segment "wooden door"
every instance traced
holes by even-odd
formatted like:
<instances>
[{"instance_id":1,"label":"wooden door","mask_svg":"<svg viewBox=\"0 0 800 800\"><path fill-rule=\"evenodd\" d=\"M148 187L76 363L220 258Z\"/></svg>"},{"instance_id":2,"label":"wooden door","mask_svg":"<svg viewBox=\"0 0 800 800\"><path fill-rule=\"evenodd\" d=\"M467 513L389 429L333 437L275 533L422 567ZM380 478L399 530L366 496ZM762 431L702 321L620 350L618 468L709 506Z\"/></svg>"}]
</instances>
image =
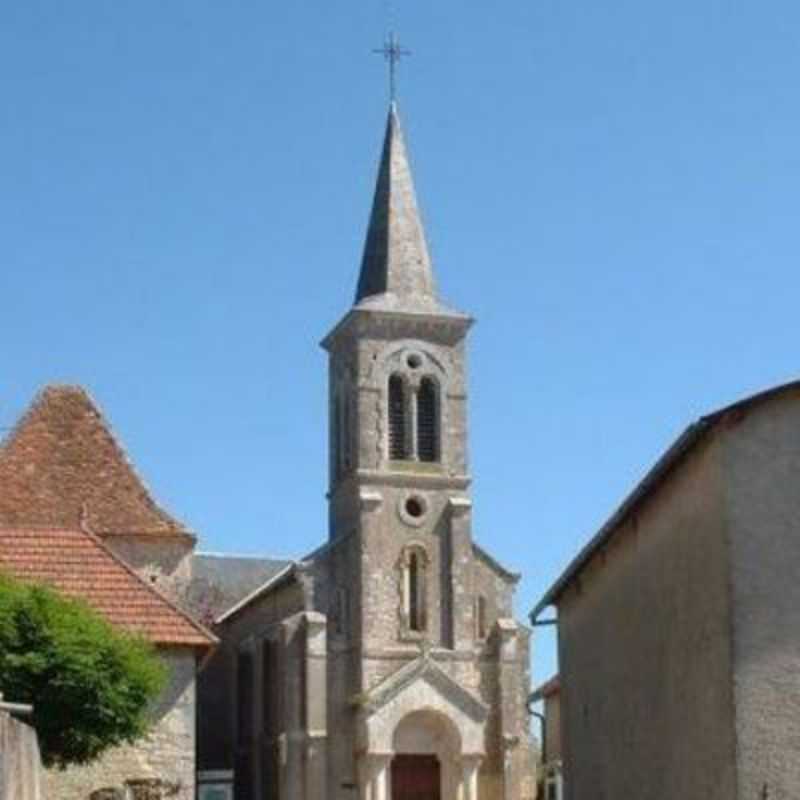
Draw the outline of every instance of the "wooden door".
<instances>
[{"instance_id":1,"label":"wooden door","mask_svg":"<svg viewBox=\"0 0 800 800\"><path fill-rule=\"evenodd\" d=\"M440 765L436 756L428 755L396 755L393 760L391 766L392 794L392 800L441 800L441 774Z\"/></svg>"}]
</instances>

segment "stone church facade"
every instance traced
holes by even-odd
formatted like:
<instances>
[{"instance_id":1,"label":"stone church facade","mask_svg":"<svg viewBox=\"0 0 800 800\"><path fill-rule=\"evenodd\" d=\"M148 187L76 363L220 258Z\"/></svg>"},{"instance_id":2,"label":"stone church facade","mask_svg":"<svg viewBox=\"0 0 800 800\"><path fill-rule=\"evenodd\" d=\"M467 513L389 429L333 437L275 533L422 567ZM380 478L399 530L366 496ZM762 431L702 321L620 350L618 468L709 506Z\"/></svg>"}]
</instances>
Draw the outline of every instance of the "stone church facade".
<instances>
[{"instance_id":1,"label":"stone church facade","mask_svg":"<svg viewBox=\"0 0 800 800\"><path fill-rule=\"evenodd\" d=\"M518 576L500 565L473 541L467 439L466 339L472 319L445 306L438 297L396 107L391 106L355 302L322 343L329 356L330 398L329 536L326 543L303 559L286 565L215 621L221 645L199 680L199 763L203 770L234 770L236 799L327 800L527 800L536 794L527 714L529 631L513 619L512 600Z\"/></svg>"}]
</instances>

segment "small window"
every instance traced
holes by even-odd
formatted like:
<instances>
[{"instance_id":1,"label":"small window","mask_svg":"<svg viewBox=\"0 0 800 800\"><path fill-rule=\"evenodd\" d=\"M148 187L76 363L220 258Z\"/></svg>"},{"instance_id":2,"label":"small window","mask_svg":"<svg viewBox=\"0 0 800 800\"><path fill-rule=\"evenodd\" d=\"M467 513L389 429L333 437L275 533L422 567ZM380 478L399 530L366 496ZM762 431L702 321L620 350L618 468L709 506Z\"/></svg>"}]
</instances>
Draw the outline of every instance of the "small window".
<instances>
[{"instance_id":1,"label":"small window","mask_svg":"<svg viewBox=\"0 0 800 800\"><path fill-rule=\"evenodd\" d=\"M402 558L403 570L403 617L407 631L414 633L423 633L427 627L427 582L426 578L427 566L427 557L423 549L417 545L405 551Z\"/></svg>"},{"instance_id":2,"label":"small window","mask_svg":"<svg viewBox=\"0 0 800 800\"><path fill-rule=\"evenodd\" d=\"M417 396L417 448L420 461L425 462L435 462L439 460L439 423L437 387L433 379L426 377L421 380Z\"/></svg>"},{"instance_id":3,"label":"small window","mask_svg":"<svg viewBox=\"0 0 800 800\"><path fill-rule=\"evenodd\" d=\"M389 438L389 458L393 460L406 460L409 456L407 440L406 411L406 384L401 376L395 374L390 377L388 387L388 416Z\"/></svg>"},{"instance_id":4,"label":"small window","mask_svg":"<svg viewBox=\"0 0 800 800\"><path fill-rule=\"evenodd\" d=\"M343 407L343 415L342 434L343 442L342 446L343 452L343 464L344 470L349 471L353 465L352 450L353 452L353 433L354 429L353 420L353 404L351 394L348 392L345 396Z\"/></svg>"},{"instance_id":5,"label":"small window","mask_svg":"<svg viewBox=\"0 0 800 800\"><path fill-rule=\"evenodd\" d=\"M332 417L331 444L332 451L331 456L331 467L334 479L338 479L341 474L341 461L342 457L341 448L341 401L338 392L334 398Z\"/></svg>"},{"instance_id":6,"label":"small window","mask_svg":"<svg viewBox=\"0 0 800 800\"><path fill-rule=\"evenodd\" d=\"M334 612L334 629L336 634L343 635L347 632L348 622L348 593L346 587L338 587L336 591L336 604Z\"/></svg>"},{"instance_id":7,"label":"small window","mask_svg":"<svg viewBox=\"0 0 800 800\"><path fill-rule=\"evenodd\" d=\"M477 637L480 641L486 639L487 635L487 604L485 596L481 595L476 598L476 629Z\"/></svg>"},{"instance_id":8,"label":"small window","mask_svg":"<svg viewBox=\"0 0 800 800\"><path fill-rule=\"evenodd\" d=\"M414 519L419 519L425 514L425 508L423 502L419 497L413 496L406 500L405 505L405 509L407 514Z\"/></svg>"},{"instance_id":9,"label":"small window","mask_svg":"<svg viewBox=\"0 0 800 800\"><path fill-rule=\"evenodd\" d=\"M413 631L419 631L423 630L422 619L422 606L420 594L421 574L418 554L412 553L409 559L409 628Z\"/></svg>"}]
</instances>

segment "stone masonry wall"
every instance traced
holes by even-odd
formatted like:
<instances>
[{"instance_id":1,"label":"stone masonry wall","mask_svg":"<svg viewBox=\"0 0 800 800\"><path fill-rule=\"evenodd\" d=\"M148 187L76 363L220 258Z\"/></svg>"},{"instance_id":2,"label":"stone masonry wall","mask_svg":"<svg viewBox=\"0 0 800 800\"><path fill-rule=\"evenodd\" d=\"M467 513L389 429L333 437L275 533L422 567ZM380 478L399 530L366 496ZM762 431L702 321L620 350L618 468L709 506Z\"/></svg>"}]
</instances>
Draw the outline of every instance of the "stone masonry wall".
<instances>
[{"instance_id":1,"label":"stone masonry wall","mask_svg":"<svg viewBox=\"0 0 800 800\"><path fill-rule=\"evenodd\" d=\"M50 800L89 800L92 793L104 788L122 788L128 781L157 780L164 782L165 790L163 796L181 800L195 800L195 691L196 657L191 648L176 648L159 651L170 670L170 682L152 710L153 725L149 733L135 744L118 747L109 751L94 763L83 767L71 767L64 771L48 770L46 774L46 797Z\"/></svg>"},{"instance_id":2,"label":"stone masonry wall","mask_svg":"<svg viewBox=\"0 0 800 800\"><path fill-rule=\"evenodd\" d=\"M191 558L195 543L189 537L183 538L172 536L114 534L104 537L104 543L120 558L135 570L141 577L172 598L180 599L184 593L191 576Z\"/></svg>"}]
</instances>

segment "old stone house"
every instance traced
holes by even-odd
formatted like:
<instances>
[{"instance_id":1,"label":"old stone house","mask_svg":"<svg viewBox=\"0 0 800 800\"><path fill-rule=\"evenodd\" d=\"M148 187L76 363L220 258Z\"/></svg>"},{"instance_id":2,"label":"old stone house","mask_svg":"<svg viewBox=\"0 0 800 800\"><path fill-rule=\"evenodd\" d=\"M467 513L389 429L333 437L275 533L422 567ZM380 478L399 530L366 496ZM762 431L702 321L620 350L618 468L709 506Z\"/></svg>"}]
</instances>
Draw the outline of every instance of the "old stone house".
<instances>
[{"instance_id":1,"label":"old stone house","mask_svg":"<svg viewBox=\"0 0 800 800\"><path fill-rule=\"evenodd\" d=\"M181 800L194 800L196 764L196 678L201 665L216 644L216 638L171 599L187 584L195 538L156 505L141 482L94 404L82 388L59 386L43 390L0 448L0 568L23 580L46 582L66 595L81 597L116 625L142 633L153 642L170 671L170 681L152 711L153 726L148 736L134 745L113 748L92 765L47 773L45 797L61 800L86 800L97 790L135 784L164 786L164 795Z\"/></svg>"},{"instance_id":2,"label":"old stone house","mask_svg":"<svg viewBox=\"0 0 800 800\"><path fill-rule=\"evenodd\" d=\"M444 305L437 292L397 111L391 106L355 301L322 343L329 356L330 464L328 540L305 558L283 565L252 593L216 618L222 644L200 680L201 709L214 705L215 714L201 715L200 741L203 770L236 770L236 799L301 800L412 800L531 800L535 792L529 743L528 690L528 630L514 620L512 602L518 576L497 563L473 538L468 458L466 338L472 319Z\"/></svg>"},{"instance_id":3,"label":"old stone house","mask_svg":"<svg viewBox=\"0 0 800 800\"><path fill-rule=\"evenodd\" d=\"M800 421L800 382L768 390L700 419L675 442L549 590L533 612L534 619L549 605L557 608L566 800L606 800L635 797L651 800L736 800L796 798L800 787Z\"/></svg>"}]
</instances>

